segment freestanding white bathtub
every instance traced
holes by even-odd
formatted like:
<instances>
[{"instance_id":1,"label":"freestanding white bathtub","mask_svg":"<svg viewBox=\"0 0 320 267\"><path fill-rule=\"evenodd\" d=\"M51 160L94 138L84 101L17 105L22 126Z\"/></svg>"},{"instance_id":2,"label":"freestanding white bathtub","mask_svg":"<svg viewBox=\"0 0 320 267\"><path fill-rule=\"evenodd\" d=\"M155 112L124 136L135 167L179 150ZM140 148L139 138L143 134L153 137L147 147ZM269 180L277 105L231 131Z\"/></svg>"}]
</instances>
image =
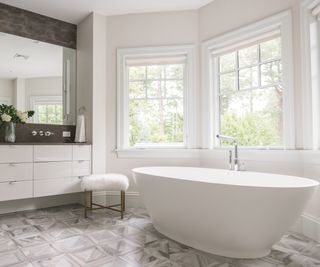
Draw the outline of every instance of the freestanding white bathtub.
<instances>
[{"instance_id":1,"label":"freestanding white bathtub","mask_svg":"<svg viewBox=\"0 0 320 267\"><path fill-rule=\"evenodd\" d=\"M273 244L279 240L301 214L310 197L319 183L310 179L272 174L249 172L239 172L216 169L181 167L146 167L133 169L134 178L145 205L152 219L155 228L163 234L179 242L203 251L228 257L241 258L256 258L266 256L270 251Z\"/></svg>"}]
</instances>

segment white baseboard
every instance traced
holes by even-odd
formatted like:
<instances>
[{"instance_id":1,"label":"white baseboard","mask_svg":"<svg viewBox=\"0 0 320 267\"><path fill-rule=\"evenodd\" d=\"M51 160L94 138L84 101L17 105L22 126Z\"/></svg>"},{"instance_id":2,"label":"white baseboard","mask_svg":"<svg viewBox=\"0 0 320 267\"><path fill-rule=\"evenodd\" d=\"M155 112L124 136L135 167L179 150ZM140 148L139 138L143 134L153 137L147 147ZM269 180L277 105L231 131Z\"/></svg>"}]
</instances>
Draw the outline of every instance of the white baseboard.
<instances>
[{"instance_id":1,"label":"white baseboard","mask_svg":"<svg viewBox=\"0 0 320 267\"><path fill-rule=\"evenodd\" d=\"M318 242L320 242L320 221L319 219L307 214L303 214L297 221L293 227L292 226L291 230L302 234L309 238Z\"/></svg>"},{"instance_id":2,"label":"white baseboard","mask_svg":"<svg viewBox=\"0 0 320 267\"><path fill-rule=\"evenodd\" d=\"M10 213L14 212L30 210L45 208L50 207L70 204L79 203L81 202L81 193L77 193L73 194L69 194L52 196L48 197L34 198L17 200L5 201L0 202L0 214Z\"/></svg>"},{"instance_id":3,"label":"white baseboard","mask_svg":"<svg viewBox=\"0 0 320 267\"><path fill-rule=\"evenodd\" d=\"M0 201L0 214L10 213L14 212L38 209L57 206L64 205L73 204L77 203L84 204L84 193L76 193L74 194L69 194L52 196L46 197L25 199L6 201ZM119 192L94 192L94 200L100 203L100 202L104 204L110 203L114 204L119 202ZM128 208L133 207L144 207L143 203L138 192L126 192L126 205Z\"/></svg>"}]
</instances>

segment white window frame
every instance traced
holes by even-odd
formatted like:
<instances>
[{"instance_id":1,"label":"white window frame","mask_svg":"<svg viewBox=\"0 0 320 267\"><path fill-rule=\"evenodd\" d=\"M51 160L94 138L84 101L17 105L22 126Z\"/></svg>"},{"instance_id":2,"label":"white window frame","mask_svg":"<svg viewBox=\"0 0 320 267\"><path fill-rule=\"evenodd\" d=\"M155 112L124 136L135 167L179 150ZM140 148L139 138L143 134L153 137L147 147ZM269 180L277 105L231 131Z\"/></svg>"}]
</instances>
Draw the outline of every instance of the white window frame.
<instances>
[{"instance_id":1,"label":"white window frame","mask_svg":"<svg viewBox=\"0 0 320 267\"><path fill-rule=\"evenodd\" d=\"M117 50L117 147L117 151L148 149L173 149L194 148L196 145L196 125L195 127L196 113L195 76L196 71L195 64L195 47L192 45L184 45L182 46L145 47L141 48L125 48ZM186 81L184 93L184 132L185 134L183 146L161 145L154 145L132 148L130 148L128 144L129 114L128 110L129 102L129 97L126 61L130 59L145 57L165 57L167 56L186 56L186 65L185 69Z\"/></svg>"},{"instance_id":2,"label":"white window frame","mask_svg":"<svg viewBox=\"0 0 320 267\"><path fill-rule=\"evenodd\" d=\"M63 108L63 100L62 96L30 96L30 104L31 110L35 110L35 106L38 104L50 104L50 103L54 104L61 103ZM32 117L32 122L35 123L39 123L37 122L36 121L36 116Z\"/></svg>"},{"instance_id":3,"label":"white window frame","mask_svg":"<svg viewBox=\"0 0 320 267\"><path fill-rule=\"evenodd\" d=\"M319 87L319 85L315 86L312 80L312 63L320 64L320 60L318 58L318 62L311 62L311 51L310 49L311 45L310 41L311 35L310 28L312 17L311 12L316 6L320 4L320 0L303 0L300 7L300 21L301 43L301 82L300 86L303 91L302 98L303 124L303 149L309 149L320 150L320 118L319 114L320 110L319 106L320 104L320 88L313 88L315 87ZM318 28L320 28L320 22L318 22Z\"/></svg>"},{"instance_id":4,"label":"white window frame","mask_svg":"<svg viewBox=\"0 0 320 267\"><path fill-rule=\"evenodd\" d=\"M235 47L235 50L242 44L248 43L248 41L260 40L263 36L271 32L280 30L280 34L282 41L283 85L285 89L283 93L283 147L280 149L295 149L294 101L293 60L292 16L290 10L288 10L263 20L253 23L249 25L228 33L209 40L203 43L201 48L202 64L202 147L210 149L220 147L214 137L217 133L217 127L219 122L217 119L219 115L218 94L219 89L215 79L212 74L214 71L214 67L212 54L216 51L220 51L229 48ZM248 147L253 150L256 147ZM259 146L259 149L264 148ZM272 149L277 149L272 147Z\"/></svg>"}]
</instances>

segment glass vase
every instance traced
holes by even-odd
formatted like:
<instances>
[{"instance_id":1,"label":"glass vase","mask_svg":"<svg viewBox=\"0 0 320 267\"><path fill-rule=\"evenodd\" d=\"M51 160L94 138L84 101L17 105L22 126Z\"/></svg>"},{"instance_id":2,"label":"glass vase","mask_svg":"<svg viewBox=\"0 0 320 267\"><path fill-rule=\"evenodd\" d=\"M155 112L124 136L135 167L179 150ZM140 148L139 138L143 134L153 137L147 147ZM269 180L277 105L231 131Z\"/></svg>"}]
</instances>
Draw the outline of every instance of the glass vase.
<instances>
[{"instance_id":1,"label":"glass vase","mask_svg":"<svg viewBox=\"0 0 320 267\"><path fill-rule=\"evenodd\" d=\"M16 124L12 122L7 122L9 123L4 123L4 141L8 143L15 143L16 139Z\"/></svg>"}]
</instances>

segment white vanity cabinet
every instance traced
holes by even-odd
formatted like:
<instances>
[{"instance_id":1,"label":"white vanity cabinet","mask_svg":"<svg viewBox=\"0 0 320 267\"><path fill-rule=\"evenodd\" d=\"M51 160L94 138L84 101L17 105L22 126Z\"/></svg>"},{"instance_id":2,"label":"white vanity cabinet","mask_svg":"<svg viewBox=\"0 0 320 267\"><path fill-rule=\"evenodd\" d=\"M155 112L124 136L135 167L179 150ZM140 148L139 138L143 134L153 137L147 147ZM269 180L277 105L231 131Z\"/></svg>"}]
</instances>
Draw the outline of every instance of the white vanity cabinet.
<instances>
[{"instance_id":1,"label":"white vanity cabinet","mask_svg":"<svg viewBox=\"0 0 320 267\"><path fill-rule=\"evenodd\" d=\"M38 197L78 192L81 191L80 185L82 176L89 175L91 172L91 146L87 145L62 145L48 146L34 145L34 197Z\"/></svg>"},{"instance_id":2,"label":"white vanity cabinet","mask_svg":"<svg viewBox=\"0 0 320 267\"><path fill-rule=\"evenodd\" d=\"M0 201L18 199L29 198L33 197L33 146L28 146L4 145L0 147Z\"/></svg>"},{"instance_id":3,"label":"white vanity cabinet","mask_svg":"<svg viewBox=\"0 0 320 267\"><path fill-rule=\"evenodd\" d=\"M80 185L82 176L91 174L91 145L64 144L64 145L8 145L0 145L0 201L7 200L55 195L79 192L81 191Z\"/></svg>"}]
</instances>

